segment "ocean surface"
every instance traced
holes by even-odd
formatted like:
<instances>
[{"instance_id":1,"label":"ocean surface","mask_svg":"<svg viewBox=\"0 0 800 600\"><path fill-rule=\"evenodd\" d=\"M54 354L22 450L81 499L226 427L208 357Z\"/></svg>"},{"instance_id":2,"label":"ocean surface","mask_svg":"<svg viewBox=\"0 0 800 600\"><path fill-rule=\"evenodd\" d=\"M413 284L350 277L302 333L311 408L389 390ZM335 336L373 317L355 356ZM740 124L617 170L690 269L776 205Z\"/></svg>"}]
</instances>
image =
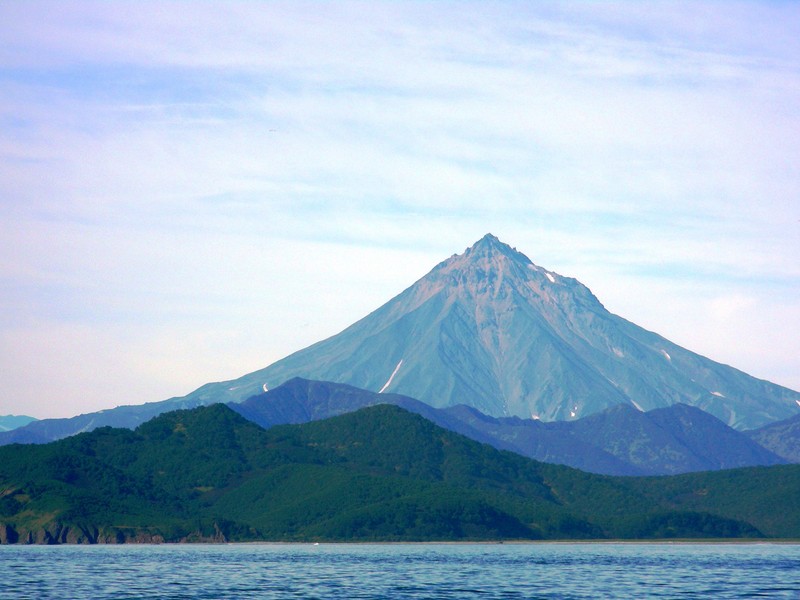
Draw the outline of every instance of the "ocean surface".
<instances>
[{"instance_id":1,"label":"ocean surface","mask_svg":"<svg viewBox=\"0 0 800 600\"><path fill-rule=\"evenodd\" d=\"M169 599L274 598L420 599L636 598L800 598L800 544L629 544L621 543L551 544L306 544L55 546L0 546L0 599L96 599L153 598Z\"/></svg>"}]
</instances>

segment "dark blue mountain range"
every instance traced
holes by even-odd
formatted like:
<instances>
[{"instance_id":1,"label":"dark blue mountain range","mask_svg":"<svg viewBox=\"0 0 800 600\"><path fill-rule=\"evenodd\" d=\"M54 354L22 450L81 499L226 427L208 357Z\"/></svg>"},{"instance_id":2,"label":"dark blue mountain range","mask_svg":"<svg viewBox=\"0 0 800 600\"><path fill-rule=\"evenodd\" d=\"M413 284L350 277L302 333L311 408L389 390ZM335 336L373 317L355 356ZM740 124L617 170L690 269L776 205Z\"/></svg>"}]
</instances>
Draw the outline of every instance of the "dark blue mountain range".
<instances>
[{"instance_id":1,"label":"dark blue mountain range","mask_svg":"<svg viewBox=\"0 0 800 600\"><path fill-rule=\"evenodd\" d=\"M229 406L247 419L266 428L283 424L298 424L327 418L381 403L394 404L420 415L442 427L503 450L509 450L540 461L566 465L590 472L614 475L661 475L742 467L782 464L787 462L700 409L684 405L676 405L643 413L626 405L618 405L595 415L569 422L545 422L514 417L494 418L465 405L438 409L406 396L371 392L347 385L295 378L274 389Z\"/></svg>"}]
</instances>

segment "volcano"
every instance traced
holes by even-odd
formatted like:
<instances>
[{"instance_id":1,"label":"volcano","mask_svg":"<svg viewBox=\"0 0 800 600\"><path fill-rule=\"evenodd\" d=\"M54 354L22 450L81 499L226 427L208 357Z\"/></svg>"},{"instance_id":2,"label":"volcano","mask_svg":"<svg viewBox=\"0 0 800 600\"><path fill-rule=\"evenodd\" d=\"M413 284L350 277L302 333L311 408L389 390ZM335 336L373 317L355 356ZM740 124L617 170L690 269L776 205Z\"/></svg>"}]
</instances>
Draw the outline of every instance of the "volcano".
<instances>
[{"instance_id":1,"label":"volcano","mask_svg":"<svg viewBox=\"0 0 800 600\"><path fill-rule=\"evenodd\" d=\"M416 398L436 408L465 404L494 417L513 416L551 421L577 419L623 403L642 411L683 403L703 409L736 429L750 429L800 413L800 394L700 356L609 312L583 283L536 265L516 250L489 233L462 254L452 256L393 299L338 334L295 353L263 369L231 381L208 384L182 399L187 405L240 401L296 377L344 383L377 392L392 392Z\"/></svg>"},{"instance_id":2,"label":"volcano","mask_svg":"<svg viewBox=\"0 0 800 600\"><path fill-rule=\"evenodd\" d=\"M702 409L736 430L750 430L800 415L800 394L700 356L607 311L587 287L576 280L535 265L526 256L488 234L462 254L452 256L393 299L338 334L299 351L267 367L233 380L206 384L186 396L135 406L124 406L65 419L44 419L0 434L0 443L42 443L104 426L133 428L163 412L216 403L239 403L294 378L347 384L369 391L405 395L438 409L464 404L489 416L564 421L580 419L622 404L644 412L683 403Z\"/></svg>"}]
</instances>

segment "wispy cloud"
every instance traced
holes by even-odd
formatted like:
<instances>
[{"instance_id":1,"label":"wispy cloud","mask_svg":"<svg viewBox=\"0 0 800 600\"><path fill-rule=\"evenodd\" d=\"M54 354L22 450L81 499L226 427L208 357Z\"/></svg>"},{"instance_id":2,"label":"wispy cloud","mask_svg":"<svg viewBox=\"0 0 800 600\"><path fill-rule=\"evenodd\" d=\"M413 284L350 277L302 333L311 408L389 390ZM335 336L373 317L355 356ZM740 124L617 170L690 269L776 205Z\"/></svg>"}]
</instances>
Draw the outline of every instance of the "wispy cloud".
<instances>
[{"instance_id":1,"label":"wispy cloud","mask_svg":"<svg viewBox=\"0 0 800 600\"><path fill-rule=\"evenodd\" d=\"M584 280L610 308L685 345L763 377L800 389L796 365L799 335L800 247L800 115L800 10L792 3L417 3L162 3L145 10L135 3L6 3L0 5L0 284L3 290L0 366L15 375L0 412L55 413L42 381L56 381L53 364L85 383L67 396L61 414L112 403L157 400L215 378L234 377L335 332L398 292L439 261L491 231L548 267ZM106 382L90 365L109 352L109 331L132 351L119 353L132 367ZM142 367L129 353L146 347L160 359ZM169 337L193 340L190 344L168 344ZM108 400L108 386L124 389Z\"/></svg>"}]
</instances>

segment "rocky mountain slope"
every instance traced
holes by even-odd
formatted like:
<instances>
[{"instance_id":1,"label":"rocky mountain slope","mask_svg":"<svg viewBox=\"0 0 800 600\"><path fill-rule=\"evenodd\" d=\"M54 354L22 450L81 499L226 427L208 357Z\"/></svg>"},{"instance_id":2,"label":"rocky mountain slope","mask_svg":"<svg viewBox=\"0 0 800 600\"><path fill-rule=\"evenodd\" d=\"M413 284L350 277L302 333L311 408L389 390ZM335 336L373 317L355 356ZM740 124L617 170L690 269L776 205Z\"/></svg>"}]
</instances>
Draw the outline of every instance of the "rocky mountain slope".
<instances>
[{"instance_id":1,"label":"rocky mountain slope","mask_svg":"<svg viewBox=\"0 0 800 600\"><path fill-rule=\"evenodd\" d=\"M232 381L205 385L185 398L194 401L239 401L295 377L339 382L378 392L394 392L410 396L438 408L462 403L495 417L512 416L550 421L577 419L623 403L645 411L678 403L700 407L736 429L753 428L800 413L800 393L762 380L694 353L607 311L589 289L574 279L546 270L489 234L463 253L444 261L408 289L344 331L262 369Z\"/></svg>"},{"instance_id":2,"label":"rocky mountain slope","mask_svg":"<svg viewBox=\"0 0 800 600\"><path fill-rule=\"evenodd\" d=\"M104 425L134 427L161 412L221 402L239 402L296 377L345 383L376 392L393 392L413 397L438 408L464 404L491 416L554 421L576 420L622 403L646 411L680 403L698 407L737 429L752 429L800 414L800 394L696 354L607 311L590 290L576 280L535 265L526 256L488 234L462 254L452 256L392 300L338 334L291 355L267 367L234 380L207 384L186 396L144 405L121 407L68 419L47 419L0 435L0 443L48 441Z\"/></svg>"},{"instance_id":3,"label":"rocky mountain slope","mask_svg":"<svg viewBox=\"0 0 800 600\"><path fill-rule=\"evenodd\" d=\"M669 407L655 409L643 413L625 405L609 408L602 412L576 421L547 424L555 430L565 430L575 437L607 452L649 474L673 474L689 472L730 469L739 467L784 464L785 460L749 439L746 435L727 426L715 417L697 408L682 404L676 404Z\"/></svg>"}]
</instances>

